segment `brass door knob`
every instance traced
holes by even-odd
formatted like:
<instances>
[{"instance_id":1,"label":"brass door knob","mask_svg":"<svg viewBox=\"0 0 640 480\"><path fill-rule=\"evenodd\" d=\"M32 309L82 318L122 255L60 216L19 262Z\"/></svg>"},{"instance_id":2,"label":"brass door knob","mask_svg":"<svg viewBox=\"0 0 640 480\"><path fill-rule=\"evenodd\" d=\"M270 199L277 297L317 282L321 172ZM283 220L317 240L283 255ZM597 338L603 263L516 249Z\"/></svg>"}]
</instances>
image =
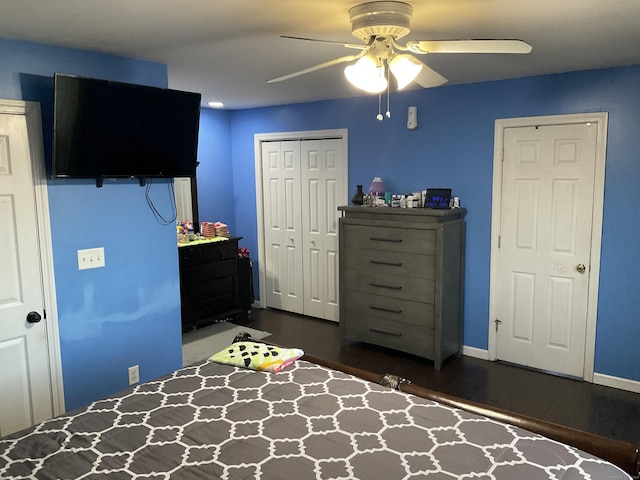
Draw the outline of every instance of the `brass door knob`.
<instances>
[{"instance_id":1,"label":"brass door knob","mask_svg":"<svg viewBox=\"0 0 640 480\"><path fill-rule=\"evenodd\" d=\"M576 270L581 274L585 274L584 273L586 270L586 266L583 264L579 264L576 266Z\"/></svg>"}]
</instances>

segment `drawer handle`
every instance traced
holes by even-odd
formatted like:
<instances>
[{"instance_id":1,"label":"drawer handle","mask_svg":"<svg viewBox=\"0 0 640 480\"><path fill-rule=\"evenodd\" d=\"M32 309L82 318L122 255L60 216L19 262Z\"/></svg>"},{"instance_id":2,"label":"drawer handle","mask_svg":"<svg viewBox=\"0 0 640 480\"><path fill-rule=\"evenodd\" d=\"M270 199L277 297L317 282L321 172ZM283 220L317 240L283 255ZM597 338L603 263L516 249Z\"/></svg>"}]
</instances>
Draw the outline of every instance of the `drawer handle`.
<instances>
[{"instance_id":1,"label":"drawer handle","mask_svg":"<svg viewBox=\"0 0 640 480\"><path fill-rule=\"evenodd\" d=\"M383 334L392 336L397 337L401 337L402 335L402 333L394 332L390 332L374 328L370 328L369 330L373 332Z\"/></svg>"},{"instance_id":2,"label":"drawer handle","mask_svg":"<svg viewBox=\"0 0 640 480\"><path fill-rule=\"evenodd\" d=\"M402 312L401 308L400 310L385 308L384 307L372 306L370 304L369 308L375 310L387 312L397 314L401 314Z\"/></svg>"},{"instance_id":3,"label":"drawer handle","mask_svg":"<svg viewBox=\"0 0 640 480\"><path fill-rule=\"evenodd\" d=\"M402 262L388 262L373 260L368 261L372 264L383 265L387 266L400 267L403 265Z\"/></svg>"},{"instance_id":4,"label":"drawer handle","mask_svg":"<svg viewBox=\"0 0 640 480\"><path fill-rule=\"evenodd\" d=\"M375 237L370 237L370 240L373 241L389 242L394 243L400 243L404 240L400 239L394 239Z\"/></svg>"},{"instance_id":5,"label":"drawer handle","mask_svg":"<svg viewBox=\"0 0 640 480\"><path fill-rule=\"evenodd\" d=\"M386 289L401 290L402 288L402 286L393 286L381 284L370 282L369 285L373 287L388 288Z\"/></svg>"}]
</instances>

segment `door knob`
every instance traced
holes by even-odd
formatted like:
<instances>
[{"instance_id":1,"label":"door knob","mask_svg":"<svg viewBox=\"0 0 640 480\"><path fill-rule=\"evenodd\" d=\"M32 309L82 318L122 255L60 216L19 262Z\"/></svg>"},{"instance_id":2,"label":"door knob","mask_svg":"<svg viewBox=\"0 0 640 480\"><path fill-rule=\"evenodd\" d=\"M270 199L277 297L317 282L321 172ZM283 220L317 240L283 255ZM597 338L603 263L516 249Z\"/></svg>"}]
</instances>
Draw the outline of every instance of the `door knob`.
<instances>
[{"instance_id":1,"label":"door knob","mask_svg":"<svg viewBox=\"0 0 640 480\"><path fill-rule=\"evenodd\" d=\"M579 264L576 266L576 270L581 274L585 274L584 273L586 270L586 268L584 264Z\"/></svg>"},{"instance_id":2,"label":"door knob","mask_svg":"<svg viewBox=\"0 0 640 480\"><path fill-rule=\"evenodd\" d=\"M40 314L38 312L32 311L27 314L27 315L26 319L28 323L36 323L40 322L42 318Z\"/></svg>"}]
</instances>

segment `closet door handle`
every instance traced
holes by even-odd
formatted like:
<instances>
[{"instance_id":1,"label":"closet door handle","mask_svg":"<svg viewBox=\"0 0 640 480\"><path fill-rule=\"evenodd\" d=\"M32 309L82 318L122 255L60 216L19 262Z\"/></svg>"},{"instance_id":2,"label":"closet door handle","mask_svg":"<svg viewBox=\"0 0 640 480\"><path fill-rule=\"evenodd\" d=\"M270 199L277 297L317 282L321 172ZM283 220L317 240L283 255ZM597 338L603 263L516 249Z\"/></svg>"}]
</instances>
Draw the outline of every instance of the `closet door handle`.
<instances>
[{"instance_id":1,"label":"closet door handle","mask_svg":"<svg viewBox=\"0 0 640 480\"><path fill-rule=\"evenodd\" d=\"M393 286L381 284L370 282L369 285L373 287L388 288L386 289L401 290L402 288L402 286Z\"/></svg>"},{"instance_id":2,"label":"closet door handle","mask_svg":"<svg viewBox=\"0 0 640 480\"><path fill-rule=\"evenodd\" d=\"M402 262L388 262L373 260L368 261L372 264L383 265L387 266L400 267L403 265Z\"/></svg>"},{"instance_id":3,"label":"closet door handle","mask_svg":"<svg viewBox=\"0 0 640 480\"><path fill-rule=\"evenodd\" d=\"M401 314L403 310L399 309L391 309L382 307L374 306L370 305L369 308L375 310L391 313L397 314Z\"/></svg>"},{"instance_id":4,"label":"closet door handle","mask_svg":"<svg viewBox=\"0 0 640 480\"><path fill-rule=\"evenodd\" d=\"M379 237L370 237L370 240L373 241L387 242L394 243L400 243L404 240L400 239L381 238Z\"/></svg>"}]
</instances>

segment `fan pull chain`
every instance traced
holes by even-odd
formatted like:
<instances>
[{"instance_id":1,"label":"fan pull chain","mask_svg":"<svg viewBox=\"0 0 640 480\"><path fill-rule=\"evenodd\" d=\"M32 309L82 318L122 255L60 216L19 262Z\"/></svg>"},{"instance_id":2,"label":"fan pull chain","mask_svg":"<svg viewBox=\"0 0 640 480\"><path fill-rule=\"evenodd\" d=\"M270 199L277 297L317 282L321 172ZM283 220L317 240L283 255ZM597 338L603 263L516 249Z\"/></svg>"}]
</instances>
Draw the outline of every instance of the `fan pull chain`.
<instances>
[{"instance_id":1,"label":"fan pull chain","mask_svg":"<svg viewBox=\"0 0 640 480\"><path fill-rule=\"evenodd\" d=\"M387 68L387 106L386 117L389 118L391 117L390 108L390 70L391 69Z\"/></svg>"},{"instance_id":2,"label":"fan pull chain","mask_svg":"<svg viewBox=\"0 0 640 480\"><path fill-rule=\"evenodd\" d=\"M387 108L385 114L386 118L391 118L390 107L390 71L387 67L386 71L387 75ZM384 118L381 111L381 107L382 99L381 101L382 93L379 93L378 98L378 113L376 117L378 121L382 121Z\"/></svg>"}]
</instances>

